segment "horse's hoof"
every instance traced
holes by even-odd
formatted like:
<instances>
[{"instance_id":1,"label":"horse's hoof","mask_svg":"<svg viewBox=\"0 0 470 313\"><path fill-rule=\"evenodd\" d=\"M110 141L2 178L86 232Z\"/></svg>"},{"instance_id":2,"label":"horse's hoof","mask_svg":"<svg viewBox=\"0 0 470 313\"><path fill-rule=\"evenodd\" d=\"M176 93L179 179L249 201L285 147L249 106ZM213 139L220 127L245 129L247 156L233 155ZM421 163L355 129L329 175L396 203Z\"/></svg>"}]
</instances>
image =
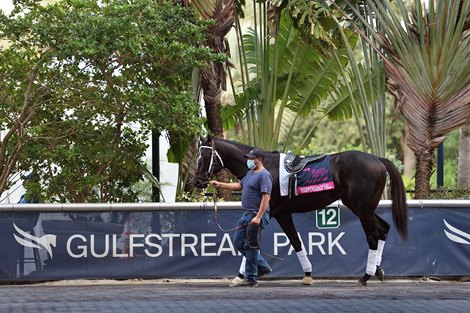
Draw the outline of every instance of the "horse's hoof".
<instances>
[{"instance_id":1,"label":"horse's hoof","mask_svg":"<svg viewBox=\"0 0 470 313\"><path fill-rule=\"evenodd\" d=\"M313 285L313 281L314 282L312 277L308 276L304 276L302 280L302 284L307 285Z\"/></svg>"},{"instance_id":2,"label":"horse's hoof","mask_svg":"<svg viewBox=\"0 0 470 313\"><path fill-rule=\"evenodd\" d=\"M365 287L367 286L367 282L371 277L371 275L368 275L366 272L362 278L361 277L357 283L357 286L361 287Z\"/></svg>"},{"instance_id":3,"label":"horse's hoof","mask_svg":"<svg viewBox=\"0 0 470 313\"><path fill-rule=\"evenodd\" d=\"M375 275L380 281L384 281L385 274L383 269L381 267L377 267L377 269L375 273Z\"/></svg>"},{"instance_id":4,"label":"horse's hoof","mask_svg":"<svg viewBox=\"0 0 470 313\"><path fill-rule=\"evenodd\" d=\"M362 278L358 280L357 285L359 287L367 287L367 281Z\"/></svg>"}]
</instances>

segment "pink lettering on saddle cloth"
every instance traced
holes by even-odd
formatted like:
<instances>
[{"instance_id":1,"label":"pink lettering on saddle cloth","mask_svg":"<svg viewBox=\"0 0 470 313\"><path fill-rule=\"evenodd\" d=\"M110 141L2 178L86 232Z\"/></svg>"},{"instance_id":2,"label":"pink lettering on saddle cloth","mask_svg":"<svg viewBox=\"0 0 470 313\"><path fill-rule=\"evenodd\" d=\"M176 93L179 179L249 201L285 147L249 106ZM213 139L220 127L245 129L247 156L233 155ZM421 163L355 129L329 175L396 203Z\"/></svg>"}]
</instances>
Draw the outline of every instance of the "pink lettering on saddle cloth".
<instances>
[{"instance_id":1,"label":"pink lettering on saddle cloth","mask_svg":"<svg viewBox=\"0 0 470 313\"><path fill-rule=\"evenodd\" d=\"M330 190L335 188L333 180L332 173L329 162L329 156L328 156L318 161L308 164L301 172L297 174L296 188L296 192L298 195L302 194L325 191Z\"/></svg>"},{"instance_id":2,"label":"pink lettering on saddle cloth","mask_svg":"<svg viewBox=\"0 0 470 313\"><path fill-rule=\"evenodd\" d=\"M297 193L300 194L310 193L317 192L334 189L334 185L333 181L329 182L328 182L320 184L308 186L305 186L297 187Z\"/></svg>"}]
</instances>

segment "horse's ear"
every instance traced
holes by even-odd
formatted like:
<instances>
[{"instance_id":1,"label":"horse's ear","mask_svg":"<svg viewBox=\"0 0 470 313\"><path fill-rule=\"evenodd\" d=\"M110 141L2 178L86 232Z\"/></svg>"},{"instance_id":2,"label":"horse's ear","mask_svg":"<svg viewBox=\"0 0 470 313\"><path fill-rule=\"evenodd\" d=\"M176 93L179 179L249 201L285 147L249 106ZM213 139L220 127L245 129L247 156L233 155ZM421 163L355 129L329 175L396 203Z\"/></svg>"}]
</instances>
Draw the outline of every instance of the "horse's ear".
<instances>
[{"instance_id":1,"label":"horse's ear","mask_svg":"<svg viewBox=\"0 0 470 313\"><path fill-rule=\"evenodd\" d=\"M207 139L207 142L210 146L212 143L212 136L210 135L208 135L206 141Z\"/></svg>"}]
</instances>

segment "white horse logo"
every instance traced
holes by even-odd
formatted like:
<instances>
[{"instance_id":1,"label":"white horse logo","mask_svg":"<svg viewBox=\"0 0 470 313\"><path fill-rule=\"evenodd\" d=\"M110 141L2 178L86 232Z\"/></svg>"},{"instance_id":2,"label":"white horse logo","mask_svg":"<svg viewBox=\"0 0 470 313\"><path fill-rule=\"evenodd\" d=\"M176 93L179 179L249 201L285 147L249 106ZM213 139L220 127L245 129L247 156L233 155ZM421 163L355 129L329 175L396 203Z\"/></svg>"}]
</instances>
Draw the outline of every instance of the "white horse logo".
<instances>
[{"instance_id":1,"label":"white horse logo","mask_svg":"<svg viewBox=\"0 0 470 313\"><path fill-rule=\"evenodd\" d=\"M56 235L45 235L39 238L28 233L24 231L18 227L13 223L15 229L23 238L20 237L15 234L13 235L18 243L26 247L45 249L48 253L52 260L52 246L56 248Z\"/></svg>"},{"instance_id":2,"label":"white horse logo","mask_svg":"<svg viewBox=\"0 0 470 313\"><path fill-rule=\"evenodd\" d=\"M445 229L444 230L445 233L448 238L449 239L457 243L466 244L470 244L470 234L458 229L455 227L451 225L444 219L443 218L444 223L448 230L452 231L453 233L450 232Z\"/></svg>"}]
</instances>

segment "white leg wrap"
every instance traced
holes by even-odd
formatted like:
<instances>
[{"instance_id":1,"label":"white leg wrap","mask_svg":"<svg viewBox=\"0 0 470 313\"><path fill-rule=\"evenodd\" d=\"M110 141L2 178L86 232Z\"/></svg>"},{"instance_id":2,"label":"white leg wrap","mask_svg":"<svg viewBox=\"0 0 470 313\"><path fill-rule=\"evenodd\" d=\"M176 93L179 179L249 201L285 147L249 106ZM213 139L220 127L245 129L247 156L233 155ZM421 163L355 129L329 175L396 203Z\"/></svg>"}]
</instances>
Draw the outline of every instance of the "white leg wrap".
<instances>
[{"instance_id":1,"label":"white leg wrap","mask_svg":"<svg viewBox=\"0 0 470 313\"><path fill-rule=\"evenodd\" d=\"M306 252L303 248L301 251L297 252L296 253L299 261L301 265L304 272L312 272L312 266L309 260L308 259Z\"/></svg>"},{"instance_id":2,"label":"white leg wrap","mask_svg":"<svg viewBox=\"0 0 470 313\"><path fill-rule=\"evenodd\" d=\"M377 254L376 265L379 266L380 266L382 260L382 256L385 243L385 241L381 240L379 240L378 243Z\"/></svg>"},{"instance_id":3,"label":"white leg wrap","mask_svg":"<svg viewBox=\"0 0 470 313\"><path fill-rule=\"evenodd\" d=\"M245 269L246 263L246 258L243 256L240 266L239 273L243 275L247 274L246 273Z\"/></svg>"},{"instance_id":4,"label":"white leg wrap","mask_svg":"<svg viewBox=\"0 0 470 313\"><path fill-rule=\"evenodd\" d=\"M374 276L376 271L377 257L377 250L370 250L369 248L367 264L366 269L366 274L373 276Z\"/></svg>"}]
</instances>

